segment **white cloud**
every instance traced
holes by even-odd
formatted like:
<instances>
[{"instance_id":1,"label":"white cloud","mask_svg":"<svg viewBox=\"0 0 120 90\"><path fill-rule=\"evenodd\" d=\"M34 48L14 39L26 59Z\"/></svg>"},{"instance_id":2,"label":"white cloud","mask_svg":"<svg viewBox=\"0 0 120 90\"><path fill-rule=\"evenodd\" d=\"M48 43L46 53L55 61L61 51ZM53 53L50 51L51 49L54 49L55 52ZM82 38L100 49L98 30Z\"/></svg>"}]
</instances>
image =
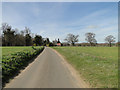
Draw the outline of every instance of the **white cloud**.
<instances>
[{"instance_id":1,"label":"white cloud","mask_svg":"<svg viewBox=\"0 0 120 90\"><path fill-rule=\"evenodd\" d=\"M89 29L95 29L99 27L96 25L90 25L86 27Z\"/></svg>"},{"instance_id":2,"label":"white cloud","mask_svg":"<svg viewBox=\"0 0 120 90\"><path fill-rule=\"evenodd\" d=\"M80 19L73 21L67 24L71 26L72 24L72 26L76 25L85 24L90 24L94 23L94 24L99 21L103 21L99 19L101 18L99 17L103 16L104 19L104 15L111 11L108 7L108 9L104 9L103 11L103 9L95 12L92 12L89 14L80 18Z\"/></svg>"},{"instance_id":3,"label":"white cloud","mask_svg":"<svg viewBox=\"0 0 120 90\"><path fill-rule=\"evenodd\" d=\"M41 35L45 33L45 30L40 30L39 36L40 35Z\"/></svg>"}]
</instances>

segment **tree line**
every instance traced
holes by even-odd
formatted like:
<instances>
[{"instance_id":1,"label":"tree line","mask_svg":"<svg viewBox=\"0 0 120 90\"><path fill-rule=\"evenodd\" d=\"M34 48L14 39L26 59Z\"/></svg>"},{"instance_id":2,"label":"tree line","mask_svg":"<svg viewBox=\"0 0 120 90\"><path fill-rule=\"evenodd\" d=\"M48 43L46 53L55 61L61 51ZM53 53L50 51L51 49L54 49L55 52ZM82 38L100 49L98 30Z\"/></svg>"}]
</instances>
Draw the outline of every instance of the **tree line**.
<instances>
[{"instance_id":1,"label":"tree line","mask_svg":"<svg viewBox=\"0 0 120 90\"><path fill-rule=\"evenodd\" d=\"M2 32L2 46L33 46L31 45L38 46L45 46L47 45L52 46L56 46L55 42L57 41L50 42L49 38L44 38L40 35L35 35L34 37L34 35L28 27L25 27L24 30L19 31L18 29L12 29L12 25L11 27L10 25L6 23L2 23L2 28L1 26ZM75 46L76 42L80 41L79 40L78 38L79 36L80 35L68 34L66 38L63 40L66 41L67 45L66 43L67 47L69 45ZM96 35L94 33L90 32L86 33L85 36L86 38L85 39L90 46L96 46L98 44L96 39L95 38ZM111 48L113 42L115 42L115 37L111 35L107 36L105 39L105 43L106 41ZM61 43L62 46L65 46L63 45L65 44Z\"/></svg>"},{"instance_id":2,"label":"tree line","mask_svg":"<svg viewBox=\"0 0 120 90\"><path fill-rule=\"evenodd\" d=\"M39 35L35 35L35 38L32 32L31 34L31 30L27 27L25 27L25 29L20 31L17 29L12 29L12 28L9 24L5 23L3 23L1 28L2 30L2 46L32 46L33 45L38 46L42 46L43 44L43 46L50 43L49 38L41 38L43 37Z\"/></svg>"},{"instance_id":3,"label":"tree line","mask_svg":"<svg viewBox=\"0 0 120 90\"><path fill-rule=\"evenodd\" d=\"M95 34L91 32L87 32L89 33L85 33L86 38L85 39L89 44L91 46L96 46L98 44L96 39L95 38ZM74 44L79 41L78 39L79 35L68 34L66 38L64 40L71 44L72 46L76 45ZM115 37L111 35L109 35L105 38L105 42L109 44L108 45L111 47L113 45L111 44L115 42Z\"/></svg>"}]
</instances>

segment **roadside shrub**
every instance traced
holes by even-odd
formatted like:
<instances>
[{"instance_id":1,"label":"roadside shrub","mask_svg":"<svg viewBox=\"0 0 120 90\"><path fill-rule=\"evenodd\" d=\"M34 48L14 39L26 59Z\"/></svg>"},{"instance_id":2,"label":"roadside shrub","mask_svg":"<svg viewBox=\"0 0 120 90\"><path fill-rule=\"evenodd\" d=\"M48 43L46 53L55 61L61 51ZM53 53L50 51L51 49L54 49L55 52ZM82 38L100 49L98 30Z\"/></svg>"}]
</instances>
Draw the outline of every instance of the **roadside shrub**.
<instances>
[{"instance_id":1,"label":"roadside shrub","mask_svg":"<svg viewBox=\"0 0 120 90\"><path fill-rule=\"evenodd\" d=\"M30 51L23 51L11 54L11 55L6 56L2 56L2 79L3 85L5 83L13 76L18 72L21 70L19 69L21 69L29 63L29 61L39 54L43 51L44 47L40 47L42 48L35 48Z\"/></svg>"}]
</instances>

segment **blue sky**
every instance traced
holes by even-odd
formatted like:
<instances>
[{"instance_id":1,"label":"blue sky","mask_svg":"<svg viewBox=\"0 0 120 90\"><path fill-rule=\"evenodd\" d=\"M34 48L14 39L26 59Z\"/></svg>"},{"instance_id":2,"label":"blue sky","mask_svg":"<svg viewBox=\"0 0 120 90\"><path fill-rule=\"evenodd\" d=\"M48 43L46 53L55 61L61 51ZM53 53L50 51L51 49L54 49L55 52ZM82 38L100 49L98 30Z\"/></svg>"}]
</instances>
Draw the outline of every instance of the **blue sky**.
<instances>
[{"instance_id":1,"label":"blue sky","mask_svg":"<svg viewBox=\"0 0 120 90\"><path fill-rule=\"evenodd\" d=\"M29 27L33 33L38 34L39 34L45 38L45 37L49 37L50 40L58 39L58 38L62 41L63 41L67 34L72 33L77 35L78 33L79 37L79 42L86 42L85 39L85 33L90 32L92 32L96 34L96 40L99 42L105 42L104 40L107 35L112 35L116 37L116 42L118 38L118 3L116 2L55 2L15 2L3 2L2 7L2 16L3 22L7 22L9 24L14 28L18 28L19 30L23 30L25 26Z\"/></svg>"}]
</instances>

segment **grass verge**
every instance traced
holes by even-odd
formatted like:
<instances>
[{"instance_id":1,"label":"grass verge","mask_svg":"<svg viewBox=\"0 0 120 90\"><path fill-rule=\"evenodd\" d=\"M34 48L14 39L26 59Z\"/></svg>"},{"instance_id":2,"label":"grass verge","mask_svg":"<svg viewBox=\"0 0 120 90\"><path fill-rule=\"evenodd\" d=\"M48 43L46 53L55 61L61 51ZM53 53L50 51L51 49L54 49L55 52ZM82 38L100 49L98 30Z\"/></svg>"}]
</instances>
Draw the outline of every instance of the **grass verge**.
<instances>
[{"instance_id":1,"label":"grass verge","mask_svg":"<svg viewBox=\"0 0 120 90\"><path fill-rule=\"evenodd\" d=\"M100 88L118 88L118 48L116 47L53 47L53 49L57 50L60 54L64 56L69 63L73 65L73 67L75 67L79 72L82 77L86 79L85 80L87 83L88 81L91 86L91 87Z\"/></svg>"}]
</instances>

